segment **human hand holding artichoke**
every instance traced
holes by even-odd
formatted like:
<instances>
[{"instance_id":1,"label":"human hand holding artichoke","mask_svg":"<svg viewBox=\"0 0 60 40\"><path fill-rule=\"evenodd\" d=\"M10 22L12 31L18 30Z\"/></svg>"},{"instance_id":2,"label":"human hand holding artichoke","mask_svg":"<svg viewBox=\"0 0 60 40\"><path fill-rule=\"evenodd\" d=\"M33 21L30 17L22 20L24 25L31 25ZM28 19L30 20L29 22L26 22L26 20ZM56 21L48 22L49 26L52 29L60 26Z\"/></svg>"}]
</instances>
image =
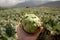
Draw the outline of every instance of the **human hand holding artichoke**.
<instances>
[{"instance_id":1,"label":"human hand holding artichoke","mask_svg":"<svg viewBox=\"0 0 60 40\"><path fill-rule=\"evenodd\" d=\"M41 20L36 16L33 14L27 14L29 15L25 15L23 21L22 19L22 24L19 24L17 28L18 38L18 40L36 40L39 35L43 30L43 23L39 21ZM28 17L27 18L27 16L28 16ZM28 24L25 24L26 23ZM35 25L34 26L34 24L35 24ZM30 28L30 29L29 30L29 28ZM23 31L23 29L24 29L24 30Z\"/></svg>"}]
</instances>

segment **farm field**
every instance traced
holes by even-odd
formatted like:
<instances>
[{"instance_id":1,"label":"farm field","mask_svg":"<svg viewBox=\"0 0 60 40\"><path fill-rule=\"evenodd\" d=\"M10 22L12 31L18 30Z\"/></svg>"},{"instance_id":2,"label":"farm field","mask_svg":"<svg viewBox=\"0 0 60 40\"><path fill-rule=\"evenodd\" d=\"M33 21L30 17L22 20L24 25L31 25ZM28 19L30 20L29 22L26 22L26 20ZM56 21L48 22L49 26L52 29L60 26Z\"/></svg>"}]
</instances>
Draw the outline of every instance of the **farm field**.
<instances>
[{"instance_id":1,"label":"farm field","mask_svg":"<svg viewBox=\"0 0 60 40\"><path fill-rule=\"evenodd\" d=\"M60 8L56 8L44 7L36 7L32 8L6 8L4 9L0 8L0 40L17 40L16 26L17 25L19 24L22 19L23 15L27 13L32 13L38 16L44 24L44 33L41 33L38 38L37 40L56 40L60 40ZM41 35L41 36L40 37L40 35ZM44 38L45 39L43 39L43 38Z\"/></svg>"}]
</instances>

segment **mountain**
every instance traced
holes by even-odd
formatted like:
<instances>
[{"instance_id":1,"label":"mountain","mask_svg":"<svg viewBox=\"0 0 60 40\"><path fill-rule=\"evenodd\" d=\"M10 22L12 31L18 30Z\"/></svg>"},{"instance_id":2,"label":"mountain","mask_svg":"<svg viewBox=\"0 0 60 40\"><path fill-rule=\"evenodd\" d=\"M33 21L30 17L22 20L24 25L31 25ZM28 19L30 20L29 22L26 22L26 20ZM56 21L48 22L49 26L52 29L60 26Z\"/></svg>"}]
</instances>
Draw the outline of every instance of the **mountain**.
<instances>
[{"instance_id":1,"label":"mountain","mask_svg":"<svg viewBox=\"0 0 60 40\"><path fill-rule=\"evenodd\" d=\"M39 5L41 5L45 3L48 3L50 1L25 1L27 2L19 3L16 5L12 7L35 7Z\"/></svg>"},{"instance_id":2,"label":"mountain","mask_svg":"<svg viewBox=\"0 0 60 40\"><path fill-rule=\"evenodd\" d=\"M42 6L45 7L43 6L48 7L60 7L60 1L27 1L23 3L20 3L14 6L15 7L40 7Z\"/></svg>"},{"instance_id":3,"label":"mountain","mask_svg":"<svg viewBox=\"0 0 60 40\"><path fill-rule=\"evenodd\" d=\"M47 3L46 4L38 5L39 6L51 7L60 7L60 1L58 1L52 2L54 1Z\"/></svg>"},{"instance_id":4,"label":"mountain","mask_svg":"<svg viewBox=\"0 0 60 40\"><path fill-rule=\"evenodd\" d=\"M18 5L12 6L15 7L23 7L30 6L28 7L35 5L33 2L27 1L26 2L17 4Z\"/></svg>"}]
</instances>

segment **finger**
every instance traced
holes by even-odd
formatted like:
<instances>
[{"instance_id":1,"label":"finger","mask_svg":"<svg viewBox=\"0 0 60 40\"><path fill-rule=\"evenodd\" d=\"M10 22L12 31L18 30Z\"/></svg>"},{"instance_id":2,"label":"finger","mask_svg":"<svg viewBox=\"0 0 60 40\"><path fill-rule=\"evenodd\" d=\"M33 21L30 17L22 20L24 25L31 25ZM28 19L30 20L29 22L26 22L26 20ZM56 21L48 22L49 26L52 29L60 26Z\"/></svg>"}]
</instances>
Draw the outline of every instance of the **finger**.
<instances>
[{"instance_id":1,"label":"finger","mask_svg":"<svg viewBox=\"0 0 60 40\"><path fill-rule=\"evenodd\" d=\"M36 33L40 34L43 30L43 22L40 22L39 27L39 31Z\"/></svg>"},{"instance_id":2,"label":"finger","mask_svg":"<svg viewBox=\"0 0 60 40\"><path fill-rule=\"evenodd\" d=\"M43 31L43 27L39 27L41 28L36 32L36 36L37 36Z\"/></svg>"},{"instance_id":3,"label":"finger","mask_svg":"<svg viewBox=\"0 0 60 40\"><path fill-rule=\"evenodd\" d=\"M43 32L43 27L40 27L40 32Z\"/></svg>"},{"instance_id":4,"label":"finger","mask_svg":"<svg viewBox=\"0 0 60 40\"><path fill-rule=\"evenodd\" d=\"M23 34L24 34L22 27L19 23L17 26L17 30L18 40L22 40L24 36Z\"/></svg>"},{"instance_id":5,"label":"finger","mask_svg":"<svg viewBox=\"0 0 60 40\"><path fill-rule=\"evenodd\" d=\"M20 35L20 28L19 27L20 25L18 23L17 27L17 31L18 39L19 40L20 36L19 33Z\"/></svg>"},{"instance_id":6,"label":"finger","mask_svg":"<svg viewBox=\"0 0 60 40\"><path fill-rule=\"evenodd\" d=\"M42 27L43 27L43 22L40 22L39 26Z\"/></svg>"}]
</instances>

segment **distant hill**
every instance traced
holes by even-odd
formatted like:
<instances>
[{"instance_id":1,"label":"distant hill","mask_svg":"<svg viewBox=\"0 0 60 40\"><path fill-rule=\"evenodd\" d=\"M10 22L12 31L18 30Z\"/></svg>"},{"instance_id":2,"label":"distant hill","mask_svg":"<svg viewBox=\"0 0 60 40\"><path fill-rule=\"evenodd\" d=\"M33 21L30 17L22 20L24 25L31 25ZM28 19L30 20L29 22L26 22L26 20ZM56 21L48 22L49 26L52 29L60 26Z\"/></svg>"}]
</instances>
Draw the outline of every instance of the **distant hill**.
<instances>
[{"instance_id":1,"label":"distant hill","mask_svg":"<svg viewBox=\"0 0 60 40\"><path fill-rule=\"evenodd\" d=\"M26 1L28 2L20 3L14 6L15 7L39 7L43 6L48 7L60 7L60 1L57 1L53 2L55 1L50 2L46 2L38 1Z\"/></svg>"},{"instance_id":2,"label":"distant hill","mask_svg":"<svg viewBox=\"0 0 60 40\"><path fill-rule=\"evenodd\" d=\"M51 7L60 7L60 1L54 1L56 2L51 2L41 5L37 5L40 6Z\"/></svg>"},{"instance_id":3,"label":"distant hill","mask_svg":"<svg viewBox=\"0 0 60 40\"><path fill-rule=\"evenodd\" d=\"M28 7L36 5L32 2L28 1L27 2L21 3L18 4L13 7L27 7L28 5Z\"/></svg>"},{"instance_id":4,"label":"distant hill","mask_svg":"<svg viewBox=\"0 0 60 40\"><path fill-rule=\"evenodd\" d=\"M46 3L47 1L46 2L42 1L27 1L23 3L20 3L14 6L15 7L35 7L42 4Z\"/></svg>"}]
</instances>

